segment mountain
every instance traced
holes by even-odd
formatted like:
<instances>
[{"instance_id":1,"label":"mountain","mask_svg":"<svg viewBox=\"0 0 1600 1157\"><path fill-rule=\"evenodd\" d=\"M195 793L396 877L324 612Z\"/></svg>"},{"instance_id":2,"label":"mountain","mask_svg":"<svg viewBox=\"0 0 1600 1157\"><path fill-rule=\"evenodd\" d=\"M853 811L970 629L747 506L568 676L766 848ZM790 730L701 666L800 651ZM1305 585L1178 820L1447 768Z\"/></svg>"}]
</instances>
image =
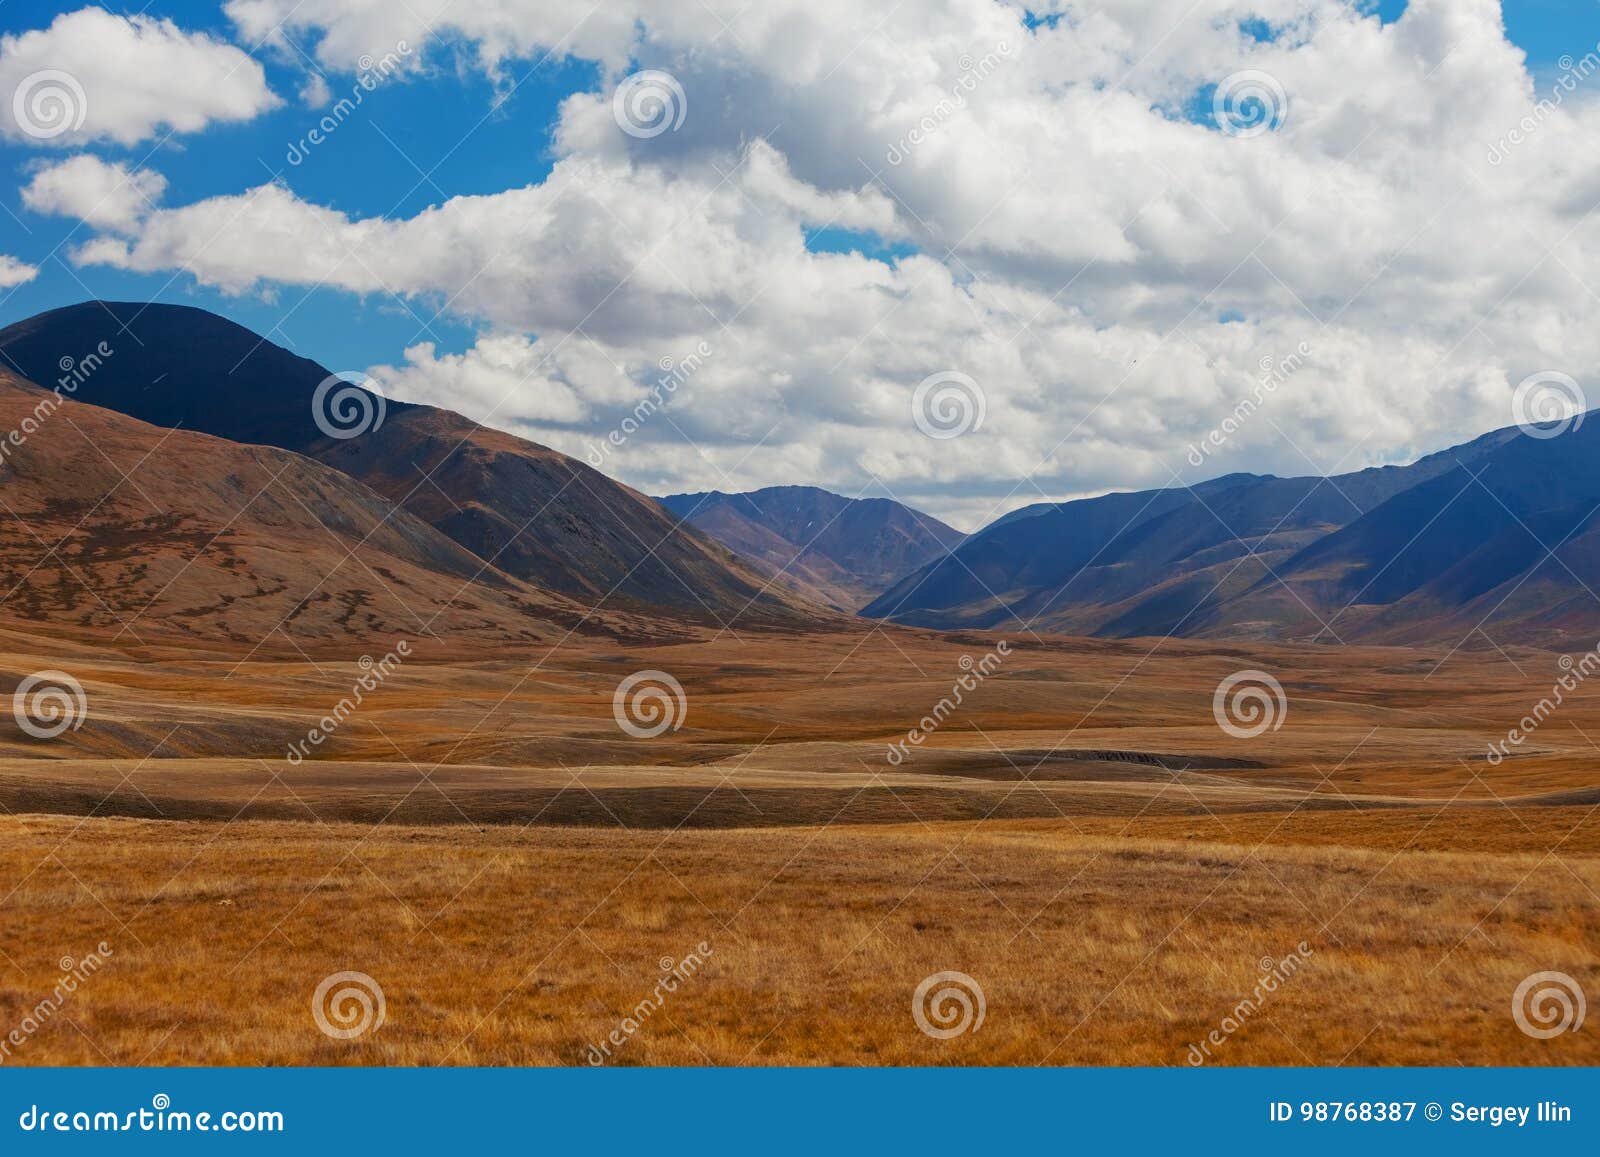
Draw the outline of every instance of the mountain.
<instances>
[{"instance_id":1,"label":"mountain","mask_svg":"<svg viewBox=\"0 0 1600 1157\"><path fill-rule=\"evenodd\" d=\"M708 492L667 496L657 500L670 511L712 537L769 576L778 576L810 597L843 610L859 609L905 574L948 553L966 536L936 519L890 499L850 498L811 486L779 486L743 493Z\"/></svg>"},{"instance_id":2,"label":"mountain","mask_svg":"<svg viewBox=\"0 0 1600 1157\"><path fill-rule=\"evenodd\" d=\"M786 624L810 621L816 611L689 527L682 526L650 499L566 455L475 423L448 410L384 399L332 377L327 369L213 313L185 306L92 301L42 314L0 330L0 364L37 383L55 384L69 364L80 381L72 397L164 427L203 432L238 443L276 447L308 456L355 478L508 576L590 607L653 608L695 621Z\"/></svg>"},{"instance_id":3,"label":"mountain","mask_svg":"<svg viewBox=\"0 0 1600 1157\"><path fill-rule=\"evenodd\" d=\"M1514 434L1480 457L1463 456L1460 464L1388 499L1348 525L1314 542L1287 560L1272 583L1261 582L1213 615L1207 629L1215 635L1236 632L1240 623L1270 613L1290 634L1372 638L1395 642L1463 637L1480 629L1492 639L1561 641L1576 634L1586 650L1595 645L1600 619L1600 421L1588 421L1551 438Z\"/></svg>"},{"instance_id":4,"label":"mountain","mask_svg":"<svg viewBox=\"0 0 1600 1157\"><path fill-rule=\"evenodd\" d=\"M1406 642L1459 639L1483 622L1520 642L1557 642L1572 630L1600 630L1600 546L1592 527L1600 500L1600 421L1550 437L1531 437L1513 426L1413 462L1325 478L1231 475L1189 488L1170 488L1031 507L990 524L953 552L907 576L862 611L864 615L937 628L1005 626L1112 637L1142 636L1306 638Z\"/></svg>"},{"instance_id":5,"label":"mountain","mask_svg":"<svg viewBox=\"0 0 1600 1157\"><path fill-rule=\"evenodd\" d=\"M233 641L275 652L335 640L409 639L415 648L447 638L473 642L555 640L585 617L582 605L505 576L430 526L344 474L311 459L272 447L244 445L192 431L164 429L104 408L58 397L36 385L0 370L0 428L18 433L0 456L0 505L9 530L0 541L0 615L21 620L31 631L55 625L138 644L160 640ZM641 624L607 612L584 623L594 631L633 632Z\"/></svg>"}]
</instances>

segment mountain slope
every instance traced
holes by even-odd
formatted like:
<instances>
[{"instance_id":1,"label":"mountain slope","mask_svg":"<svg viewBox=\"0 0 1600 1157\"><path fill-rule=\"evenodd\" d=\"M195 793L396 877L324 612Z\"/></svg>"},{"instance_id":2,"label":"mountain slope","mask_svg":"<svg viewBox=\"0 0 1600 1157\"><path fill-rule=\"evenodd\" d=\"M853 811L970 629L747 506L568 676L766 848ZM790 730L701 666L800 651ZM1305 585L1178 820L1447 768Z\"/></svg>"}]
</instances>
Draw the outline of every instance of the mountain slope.
<instances>
[{"instance_id":1,"label":"mountain slope","mask_svg":"<svg viewBox=\"0 0 1600 1157\"><path fill-rule=\"evenodd\" d=\"M242 445L187 430L165 430L118 413L66 399L0 370L0 428L27 433L0 458L0 513L9 529L0 539L0 616L18 618L35 630L52 624L116 636L128 643L174 638L262 645L270 652L354 639L380 646L404 636L418 647L435 636L481 641L555 639L583 618L584 609L570 600L533 589L497 571L431 527L345 475L308 458L271 447ZM633 630L639 625L618 616L599 616L584 625L591 630Z\"/></svg>"},{"instance_id":2,"label":"mountain slope","mask_svg":"<svg viewBox=\"0 0 1600 1157\"><path fill-rule=\"evenodd\" d=\"M658 500L665 507L715 539L770 576L778 576L806 594L844 610L858 609L902 576L953 549L966 536L938 520L887 498L848 498L813 486L778 486L745 493L708 492L667 496Z\"/></svg>"},{"instance_id":3,"label":"mountain slope","mask_svg":"<svg viewBox=\"0 0 1600 1157\"><path fill-rule=\"evenodd\" d=\"M1120 637L1169 634L1205 637L1325 637L1422 640L1469 628L1475 602L1528 574L1564 534L1573 557L1581 556L1588 480L1576 481L1588 432L1555 439L1530 438L1509 427L1404 466L1375 468L1324 479L1231 475L1194 486L1114 495L1017 511L972 536L950 557L908 576L861 612L865 615L933 627L1027 625L1033 629ZM1568 610L1542 619L1527 611L1526 628L1548 637L1558 621L1585 621L1583 582L1555 573L1561 552L1533 589L1559 600ZM1481 470L1487 490L1473 481Z\"/></svg>"},{"instance_id":4,"label":"mountain slope","mask_svg":"<svg viewBox=\"0 0 1600 1157\"><path fill-rule=\"evenodd\" d=\"M333 411L343 382L322 397L323 426L317 423L313 402L330 372L223 318L191 307L95 301L55 310L0 330L0 364L46 385L57 381L63 357L86 366L97 347L110 350L77 386L75 398L163 426L201 431L241 443L273 446L308 455L352 475L507 574L588 605L664 609L677 617L706 622L804 623L814 611L693 530L676 524L657 504L577 460L432 407L385 400L381 422L348 439L329 436L349 427ZM346 399L349 415L379 403L364 391Z\"/></svg>"},{"instance_id":5,"label":"mountain slope","mask_svg":"<svg viewBox=\"0 0 1600 1157\"><path fill-rule=\"evenodd\" d=\"M1218 610L1210 631L1231 633L1239 622L1274 610L1288 633L1401 641L1464 635L1481 627L1518 640L1552 640L1580 631L1588 648L1600 623L1600 422L1591 420L1554 438L1510 437L1486 452L1392 497L1348 525L1312 543L1285 562L1273 583L1258 583Z\"/></svg>"}]
</instances>

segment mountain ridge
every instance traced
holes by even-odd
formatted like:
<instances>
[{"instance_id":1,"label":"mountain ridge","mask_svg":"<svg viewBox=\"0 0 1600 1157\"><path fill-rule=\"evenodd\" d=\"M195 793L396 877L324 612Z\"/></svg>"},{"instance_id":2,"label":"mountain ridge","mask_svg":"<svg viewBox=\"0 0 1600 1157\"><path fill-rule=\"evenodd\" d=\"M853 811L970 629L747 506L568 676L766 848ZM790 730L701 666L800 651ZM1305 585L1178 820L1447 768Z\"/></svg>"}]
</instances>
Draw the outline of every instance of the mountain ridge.
<instances>
[{"instance_id":1,"label":"mountain ridge","mask_svg":"<svg viewBox=\"0 0 1600 1157\"><path fill-rule=\"evenodd\" d=\"M25 433L0 460L0 481L7 517L20 532L0 538L0 612L36 627L64 626L137 644L147 637L247 644L273 651L392 636L454 638L472 642L538 642L581 627L598 634L648 630L644 622L606 611L591 615L577 602L527 585L492 568L427 524L330 466L280 448L237 443L197 431L165 428L66 397L0 369L0 425Z\"/></svg>"},{"instance_id":2,"label":"mountain ridge","mask_svg":"<svg viewBox=\"0 0 1600 1157\"><path fill-rule=\"evenodd\" d=\"M857 611L901 575L950 550L967 536L932 516L887 497L850 497L816 486L782 485L735 493L715 491L670 495L656 499L666 508L700 529L773 578L810 597L846 611Z\"/></svg>"},{"instance_id":3,"label":"mountain ridge","mask_svg":"<svg viewBox=\"0 0 1600 1157\"><path fill-rule=\"evenodd\" d=\"M1108 637L1327 638L1416 642L1449 637L1493 620L1518 636L1553 641L1577 626L1600 628L1600 603L1581 574L1600 575L1588 559L1588 520L1600 498L1600 470L1592 465L1596 424L1579 421L1563 432L1505 427L1401 465L1374 467L1330 477L1224 476L1201 483L1023 508L980 529L951 554L907 576L860 612L865 616L937 629L1026 625L1031 629ZM1529 585L1566 609L1544 616L1517 591ZM1460 506L1453 522L1446 516L1468 490L1482 492ZM1433 549L1425 559L1414 541Z\"/></svg>"},{"instance_id":4,"label":"mountain ridge","mask_svg":"<svg viewBox=\"0 0 1600 1157\"><path fill-rule=\"evenodd\" d=\"M652 500L567 455L483 426L448 410L385 398L218 315L191 306L92 301L48 311L0 330L0 359L27 380L53 382L63 361L106 346L112 349L76 387L74 398L164 427L196 430L243 444L272 446L314 458L357 479L506 574L595 608L658 609L682 619L710 624L797 625L816 620L818 609L770 583L724 548L670 517ZM350 413L374 416L353 437L341 424L340 397Z\"/></svg>"}]
</instances>

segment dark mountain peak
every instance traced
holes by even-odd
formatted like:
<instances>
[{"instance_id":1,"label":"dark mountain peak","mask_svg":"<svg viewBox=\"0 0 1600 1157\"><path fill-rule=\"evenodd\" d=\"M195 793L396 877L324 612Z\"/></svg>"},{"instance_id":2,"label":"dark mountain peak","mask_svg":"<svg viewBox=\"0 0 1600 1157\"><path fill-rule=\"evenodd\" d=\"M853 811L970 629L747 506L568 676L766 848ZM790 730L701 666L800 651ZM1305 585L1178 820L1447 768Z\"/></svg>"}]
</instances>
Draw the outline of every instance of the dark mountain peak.
<instances>
[{"instance_id":1,"label":"dark mountain peak","mask_svg":"<svg viewBox=\"0 0 1600 1157\"><path fill-rule=\"evenodd\" d=\"M27 379L47 385L57 384L67 358L82 367L71 395L78 400L123 412L156 425L194 429L236 441L301 450L322 436L312 407L319 386L333 375L331 371L218 314L188 305L93 300L43 313L0 330L0 362ZM412 408L403 403L385 403L389 415ZM91 353L98 360L88 369Z\"/></svg>"}]
</instances>

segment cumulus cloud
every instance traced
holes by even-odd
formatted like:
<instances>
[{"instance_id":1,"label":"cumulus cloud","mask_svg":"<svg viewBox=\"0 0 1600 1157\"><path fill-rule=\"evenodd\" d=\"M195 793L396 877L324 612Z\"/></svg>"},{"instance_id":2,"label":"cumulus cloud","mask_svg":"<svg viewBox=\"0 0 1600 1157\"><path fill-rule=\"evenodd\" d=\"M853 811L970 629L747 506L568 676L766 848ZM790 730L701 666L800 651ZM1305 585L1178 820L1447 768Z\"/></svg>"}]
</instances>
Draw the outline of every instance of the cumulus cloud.
<instances>
[{"instance_id":1,"label":"cumulus cloud","mask_svg":"<svg viewBox=\"0 0 1600 1157\"><path fill-rule=\"evenodd\" d=\"M571 369L552 365L537 342L515 333L483 335L466 354L436 356L434 343L426 342L407 348L405 366L376 366L372 375L390 394L412 398L453 399L450 407L484 415L503 412L502 425L515 421L533 424L544 422L577 423L588 417L588 408L566 377Z\"/></svg>"},{"instance_id":2,"label":"cumulus cloud","mask_svg":"<svg viewBox=\"0 0 1600 1157\"><path fill-rule=\"evenodd\" d=\"M358 72L362 56L381 57L403 40L414 46L429 41L461 41L473 47L478 65L495 76L510 62L553 56L603 60L616 67L625 62L642 8L635 3L594 4L584 0L502 0L493 4L469 4L454 0L409 0L401 5L389 0L227 0L223 8L244 38L287 48L290 36L316 34L316 56L327 68Z\"/></svg>"},{"instance_id":3,"label":"cumulus cloud","mask_svg":"<svg viewBox=\"0 0 1600 1157\"><path fill-rule=\"evenodd\" d=\"M29 282L37 275L37 267L5 254L0 254L0 289L8 290Z\"/></svg>"},{"instance_id":4,"label":"cumulus cloud","mask_svg":"<svg viewBox=\"0 0 1600 1157\"><path fill-rule=\"evenodd\" d=\"M164 131L192 133L215 121L245 121L281 103L267 86L262 65L238 48L203 33L184 32L170 20L137 15L125 17L92 7L58 15L48 27L0 37L0 133L10 139L42 144L79 145L96 139L130 145Z\"/></svg>"},{"instance_id":5,"label":"cumulus cloud","mask_svg":"<svg viewBox=\"0 0 1600 1157\"><path fill-rule=\"evenodd\" d=\"M181 269L234 293L282 282L424 298L485 329L476 349L447 355L420 345L387 372L393 388L579 453L651 393L663 360L711 349L607 467L652 492L813 481L844 490L876 485L967 524L1019 503L1240 470L1311 473L1404 458L1509 422L1510 389L1528 372L1555 368L1600 387L1600 338L1591 321L1600 268L1599 186L1578 159L1600 129L1600 103L1578 83L1551 101L1505 36L1494 0L1414 0L1391 25L1336 0L1122 0L1026 27L1018 9L986 0L908 1L886 16L832 0L753 5L617 4L588 22L559 5L511 0L493 7L415 8L473 44L479 66L500 73L554 51L600 61L603 83L564 101L553 135L558 160L547 180L494 194L456 197L407 219L354 218L275 184L148 213L122 235L110 231L79 250L80 260L145 271ZM228 9L244 34L267 35L274 23L318 33L318 55L337 65L419 33L405 5L237 0ZM671 71L687 102L683 125L643 137L620 130L611 101L618 80L636 67ZM934 444L911 420L917 383L942 370L967 374L985 393L983 425ZM1240 74L1265 75L1282 98L1263 132L1210 116L1214 89ZM1189 453L1258 389L1263 369L1297 355L1262 406L1194 464ZM864 237L863 252L818 252L809 240L827 229Z\"/></svg>"},{"instance_id":6,"label":"cumulus cloud","mask_svg":"<svg viewBox=\"0 0 1600 1157\"><path fill-rule=\"evenodd\" d=\"M95 227L118 232L128 232L155 207L167 185L162 174L146 169L130 169L124 164L107 162L92 155L80 154L38 170L21 192L24 205L37 212L75 217Z\"/></svg>"}]
</instances>

